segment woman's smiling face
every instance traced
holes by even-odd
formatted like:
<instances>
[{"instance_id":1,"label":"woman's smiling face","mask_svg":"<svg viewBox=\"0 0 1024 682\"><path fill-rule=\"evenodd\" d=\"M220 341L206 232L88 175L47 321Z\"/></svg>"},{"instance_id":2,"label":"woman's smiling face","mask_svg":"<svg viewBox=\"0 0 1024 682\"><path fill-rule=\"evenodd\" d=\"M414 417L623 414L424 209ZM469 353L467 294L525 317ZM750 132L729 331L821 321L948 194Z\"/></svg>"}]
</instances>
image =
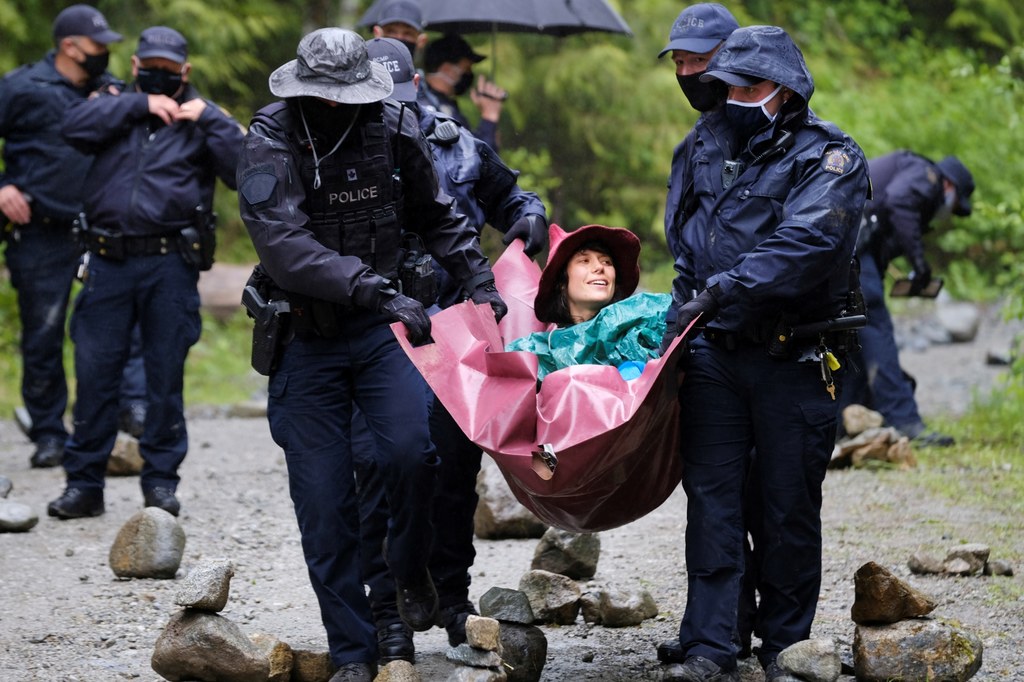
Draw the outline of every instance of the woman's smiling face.
<instances>
[{"instance_id":1,"label":"woman's smiling face","mask_svg":"<svg viewBox=\"0 0 1024 682\"><path fill-rule=\"evenodd\" d=\"M591 319L604 307L611 302L615 294L616 274L614 263L611 255L589 248L584 248L573 254L566 266L567 280L567 299L570 316L577 323Z\"/></svg>"}]
</instances>

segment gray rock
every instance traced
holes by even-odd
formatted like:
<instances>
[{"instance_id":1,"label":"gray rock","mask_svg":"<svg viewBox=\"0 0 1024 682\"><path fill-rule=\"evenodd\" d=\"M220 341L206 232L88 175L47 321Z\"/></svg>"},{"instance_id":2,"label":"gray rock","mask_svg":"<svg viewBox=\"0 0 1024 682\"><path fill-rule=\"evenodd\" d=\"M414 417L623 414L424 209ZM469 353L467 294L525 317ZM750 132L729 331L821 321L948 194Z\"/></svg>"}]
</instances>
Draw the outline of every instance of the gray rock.
<instances>
[{"instance_id":1,"label":"gray rock","mask_svg":"<svg viewBox=\"0 0 1024 682\"><path fill-rule=\"evenodd\" d=\"M447 651L445 655L446 660L462 665L480 668L498 668L502 663L502 659L495 651L475 648L466 643L462 643L455 647L450 647Z\"/></svg>"},{"instance_id":2,"label":"gray rock","mask_svg":"<svg viewBox=\"0 0 1024 682\"><path fill-rule=\"evenodd\" d=\"M947 562L953 559L962 559L970 565L969 574L981 573L990 555L990 546L978 543L968 543L948 548L946 559Z\"/></svg>"},{"instance_id":3,"label":"gray rock","mask_svg":"<svg viewBox=\"0 0 1024 682\"><path fill-rule=\"evenodd\" d=\"M0 498L7 498L9 494L13 488L13 484L11 480L4 476L0 476Z\"/></svg>"},{"instance_id":4,"label":"gray rock","mask_svg":"<svg viewBox=\"0 0 1024 682\"><path fill-rule=\"evenodd\" d=\"M458 667L446 678L446 682L505 682L510 679L505 672L499 669L464 667Z\"/></svg>"},{"instance_id":5,"label":"gray rock","mask_svg":"<svg viewBox=\"0 0 1024 682\"><path fill-rule=\"evenodd\" d=\"M180 584L175 597L175 604L189 608L215 613L221 611L226 606L229 594L230 582L234 574L233 563L227 559L215 559L207 561L192 569Z\"/></svg>"},{"instance_id":6,"label":"gray rock","mask_svg":"<svg viewBox=\"0 0 1024 682\"><path fill-rule=\"evenodd\" d=\"M472 615L468 615L465 626L467 641L470 646L479 649L498 652L500 655L500 623L494 618Z\"/></svg>"},{"instance_id":7,"label":"gray rock","mask_svg":"<svg viewBox=\"0 0 1024 682\"><path fill-rule=\"evenodd\" d=\"M965 682L981 668L983 649L980 639L972 633L932 620L916 619L883 626L870 626L860 625L856 626L853 648L856 679L862 682L885 682L889 680L942 680L952 682Z\"/></svg>"},{"instance_id":8,"label":"gray rock","mask_svg":"<svg viewBox=\"0 0 1024 682\"><path fill-rule=\"evenodd\" d=\"M913 588L883 567L873 562L868 562L858 569L855 575L855 600L851 610L851 616L854 622L859 624L880 623L891 623L928 614L937 606L936 601L931 597Z\"/></svg>"},{"instance_id":9,"label":"gray rock","mask_svg":"<svg viewBox=\"0 0 1024 682\"><path fill-rule=\"evenodd\" d=\"M932 555L920 551L914 553L908 561L908 567L912 573L921 575L932 574L942 574L945 570L943 561Z\"/></svg>"},{"instance_id":10,"label":"gray rock","mask_svg":"<svg viewBox=\"0 0 1024 682\"><path fill-rule=\"evenodd\" d=\"M38 524L38 516L30 506L8 499L0 498L0 532L26 532Z\"/></svg>"},{"instance_id":11,"label":"gray rock","mask_svg":"<svg viewBox=\"0 0 1024 682\"><path fill-rule=\"evenodd\" d=\"M173 515L157 507L148 507L133 515L118 532L109 554L109 564L117 577L150 578L170 579L174 578L182 559L186 538L183 530Z\"/></svg>"},{"instance_id":12,"label":"gray rock","mask_svg":"<svg viewBox=\"0 0 1024 682\"><path fill-rule=\"evenodd\" d=\"M983 571L984 575L991 576L1001 576L1012 577L1014 574L1014 570L1012 566L1008 561L1002 560L992 560L987 562Z\"/></svg>"},{"instance_id":13,"label":"gray rock","mask_svg":"<svg viewBox=\"0 0 1024 682\"><path fill-rule=\"evenodd\" d=\"M810 639L793 644L780 652L777 662L786 671L807 682L834 682L839 678L841 671L841 660L835 642L830 639Z\"/></svg>"},{"instance_id":14,"label":"gray rock","mask_svg":"<svg viewBox=\"0 0 1024 682\"><path fill-rule=\"evenodd\" d=\"M527 595L530 605L537 620L546 623L568 625L575 622L579 609L580 589L572 579L562 575L540 570L531 570L520 578L519 589Z\"/></svg>"},{"instance_id":15,"label":"gray rock","mask_svg":"<svg viewBox=\"0 0 1024 682\"><path fill-rule=\"evenodd\" d=\"M975 303L950 301L940 303L936 310L938 321L948 333L951 340L955 342L972 342L977 335L981 322L981 311Z\"/></svg>"},{"instance_id":16,"label":"gray rock","mask_svg":"<svg viewBox=\"0 0 1024 682\"><path fill-rule=\"evenodd\" d=\"M140 453L138 440L130 435L123 432L119 432L113 449L107 463L106 473L110 476L137 476L141 473L144 463Z\"/></svg>"},{"instance_id":17,"label":"gray rock","mask_svg":"<svg viewBox=\"0 0 1024 682\"><path fill-rule=\"evenodd\" d=\"M412 663L402 660L396 660L388 663L381 668L374 682L421 682L421 677Z\"/></svg>"},{"instance_id":18,"label":"gray rock","mask_svg":"<svg viewBox=\"0 0 1024 682\"><path fill-rule=\"evenodd\" d=\"M483 539L541 538L548 526L517 501L496 465L483 466L478 476L476 489L479 499L474 518L474 529L476 536Z\"/></svg>"},{"instance_id":19,"label":"gray rock","mask_svg":"<svg viewBox=\"0 0 1024 682\"><path fill-rule=\"evenodd\" d=\"M186 610L173 615L155 644L151 662L153 670L168 680L201 680L211 682L265 682L269 677L269 663L261 649L252 643L233 622L219 615Z\"/></svg>"},{"instance_id":20,"label":"gray rock","mask_svg":"<svg viewBox=\"0 0 1024 682\"><path fill-rule=\"evenodd\" d=\"M507 588L491 587L480 597L480 615L492 618L505 623L515 623L529 625L535 621L536 617L532 609L528 596L523 591Z\"/></svg>"},{"instance_id":21,"label":"gray rock","mask_svg":"<svg viewBox=\"0 0 1024 682\"><path fill-rule=\"evenodd\" d=\"M943 565L944 569L944 572L955 575L964 576L969 576L976 572L971 563L961 558L953 558L945 561Z\"/></svg>"},{"instance_id":22,"label":"gray rock","mask_svg":"<svg viewBox=\"0 0 1024 682\"><path fill-rule=\"evenodd\" d=\"M603 589L598 591L590 591L582 595L580 602L584 621L611 627L625 627L638 625L646 619L657 615L658 607L649 593L645 590L634 592L619 590Z\"/></svg>"},{"instance_id":23,"label":"gray rock","mask_svg":"<svg viewBox=\"0 0 1024 682\"><path fill-rule=\"evenodd\" d=\"M854 437L869 429L878 428L882 427L885 418L880 413L858 404L852 404L843 409L842 415L842 419L844 430L848 436Z\"/></svg>"},{"instance_id":24,"label":"gray rock","mask_svg":"<svg viewBox=\"0 0 1024 682\"><path fill-rule=\"evenodd\" d=\"M546 660L548 647L546 638L540 628L530 625L503 623L500 631L503 656L506 665L505 669L509 682L536 682L540 679Z\"/></svg>"},{"instance_id":25,"label":"gray rock","mask_svg":"<svg viewBox=\"0 0 1024 682\"><path fill-rule=\"evenodd\" d=\"M267 682L290 682L294 658L294 655L289 645L279 640L271 634L257 633L249 636L250 640L266 659L268 664L268 675Z\"/></svg>"},{"instance_id":26,"label":"gray rock","mask_svg":"<svg viewBox=\"0 0 1024 682\"><path fill-rule=\"evenodd\" d=\"M531 569L547 571L567 576L575 580L584 580L595 576L600 555L600 540L598 534L588 533L576 533L551 527L545 532L537 546L531 564Z\"/></svg>"}]
</instances>

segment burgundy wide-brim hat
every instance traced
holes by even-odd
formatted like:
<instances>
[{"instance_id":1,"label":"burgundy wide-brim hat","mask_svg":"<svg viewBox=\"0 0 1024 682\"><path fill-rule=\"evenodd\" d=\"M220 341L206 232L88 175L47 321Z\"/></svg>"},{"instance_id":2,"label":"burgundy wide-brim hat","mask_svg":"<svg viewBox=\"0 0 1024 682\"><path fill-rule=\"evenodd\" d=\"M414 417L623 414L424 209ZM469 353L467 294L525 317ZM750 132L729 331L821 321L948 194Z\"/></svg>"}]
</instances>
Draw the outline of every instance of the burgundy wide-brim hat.
<instances>
[{"instance_id":1,"label":"burgundy wide-brim hat","mask_svg":"<svg viewBox=\"0 0 1024 682\"><path fill-rule=\"evenodd\" d=\"M534 302L534 308L538 319L543 322L555 322L550 319L545 319L552 297L556 295L558 280L571 256L588 241L599 241L606 245L614 261L616 273L616 292L623 291L626 297L634 293L639 283L639 264L640 242L637 236L626 228L591 225L583 226L571 232L567 232L553 222L549 227L549 254L547 263L542 272Z\"/></svg>"}]
</instances>

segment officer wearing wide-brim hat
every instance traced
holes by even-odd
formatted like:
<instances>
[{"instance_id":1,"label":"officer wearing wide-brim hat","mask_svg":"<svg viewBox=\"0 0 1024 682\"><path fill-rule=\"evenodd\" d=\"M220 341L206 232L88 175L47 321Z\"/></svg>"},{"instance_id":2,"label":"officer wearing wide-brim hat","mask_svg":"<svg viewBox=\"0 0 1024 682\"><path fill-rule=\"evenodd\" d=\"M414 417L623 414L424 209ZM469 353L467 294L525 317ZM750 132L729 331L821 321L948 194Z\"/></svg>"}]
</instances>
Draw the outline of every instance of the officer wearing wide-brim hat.
<instances>
[{"instance_id":1,"label":"officer wearing wide-brim hat","mask_svg":"<svg viewBox=\"0 0 1024 682\"><path fill-rule=\"evenodd\" d=\"M394 84L384 67L369 60L363 38L343 28L315 30L300 41L295 58L270 75L270 90L283 99L258 111L251 124L238 166L239 208L262 264L254 279L264 300L288 300L288 335L283 336L270 369L268 417L273 438L285 451L293 500L312 585L317 594L333 663L339 668L332 680L372 681L377 661L376 631L363 585L359 555L359 524L350 447L352 404L357 403L378 441L392 518L384 554L398 585L400 615L416 631L434 626L438 599L426 565L432 534L430 521L437 459L429 434L426 384L399 346L390 326L393 321L415 344L429 340L430 324L423 303L398 291L401 241L405 233L415 233L477 303L489 303L499 318L506 310L493 285L493 274L473 232L438 187L431 159L414 115L389 99Z\"/></svg>"}]
</instances>

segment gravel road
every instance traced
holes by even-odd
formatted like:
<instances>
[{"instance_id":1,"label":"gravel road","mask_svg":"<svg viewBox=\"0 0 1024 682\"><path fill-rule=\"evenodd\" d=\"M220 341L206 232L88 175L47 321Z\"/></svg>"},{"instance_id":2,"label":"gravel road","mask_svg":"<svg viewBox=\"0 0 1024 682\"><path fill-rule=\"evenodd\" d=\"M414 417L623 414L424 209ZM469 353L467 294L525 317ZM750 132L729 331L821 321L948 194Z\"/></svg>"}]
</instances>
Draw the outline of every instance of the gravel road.
<instances>
[{"instance_id":1,"label":"gravel road","mask_svg":"<svg viewBox=\"0 0 1024 682\"><path fill-rule=\"evenodd\" d=\"M63 489L63 471L29 469L30 446L9 419L0 421L0 472L15 483L10 498L33 506L41 520L29 533L0 534L0 682L59 681L160 680L149 664L155 640L174 611L175 581L116 579L108 565L108 551L120 526L142 506L137 477L108 480L106 515L95 519L62 522L46 517L45 504ZM853 574L864 562L875 561L906 577L912 585L938 598L935 618L955 622L979 635L985 644L984 665L975 680L1024 680L1019 661L1024 645L1024 531L1020 500L955 501L928 493L914 471L830 471L825 482L825 571L814 635L835 638L847 652L855 630L849 615L853 599ZM284 458L271 439L264 419L225 418L216 410L193 410L189 421L192 449L181 471L182 525L188 537L179 579L201 560L226 556L237 564L226 615L248 633L267 632L298 648L326 650L315 599L307 579L287 489ZM679 491L659 509L629 526L601 533L602 551L596 582L627 589L646 588L658 603L662 614L637 627L618 629L577 625L544 628L550 646L543 681L661 679L654 646L675 634L685 599L683 544L685 498ZM910 356L926 415L957 410L967 399L948 374L960 373L969 386L988 387L998 374L983 363L987 344L1003 339L988 316L976 343L929 349ZM910 576L905 563L912 552L924 548L938 555L959 542L982 542L1017 568L1013 578ZM478 541L471 596L476 599L491 586L516 587L532 558L536 540ZM444 680L452 667L443 660L447 644L441 629L416 635L420 673L425 681ZM759 669L744 668L744 682L761 681ZM1005 475L1024 476L995 462L991 466Z\"/></svg>"}]
</instances>

